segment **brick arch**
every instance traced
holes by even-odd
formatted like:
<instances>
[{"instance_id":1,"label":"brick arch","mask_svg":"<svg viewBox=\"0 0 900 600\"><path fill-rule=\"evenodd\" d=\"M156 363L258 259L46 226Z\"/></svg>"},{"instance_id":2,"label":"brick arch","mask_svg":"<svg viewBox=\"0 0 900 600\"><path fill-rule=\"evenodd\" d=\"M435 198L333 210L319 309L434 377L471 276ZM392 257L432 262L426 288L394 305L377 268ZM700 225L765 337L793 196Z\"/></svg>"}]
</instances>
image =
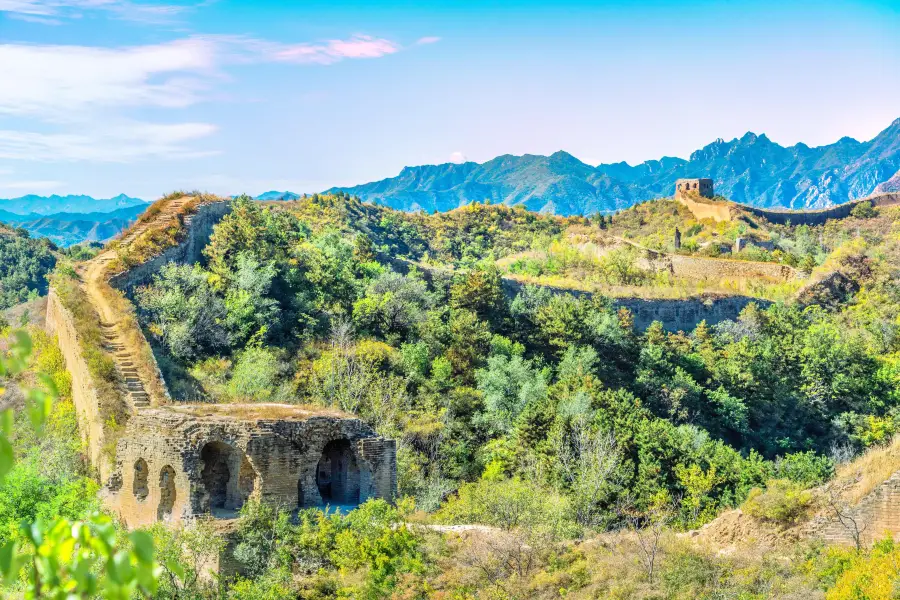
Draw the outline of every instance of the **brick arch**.
<instances>
[{"instance_id":1,"label":"brick arch","mask_svg":"<svg viewBox=\"0 0 900 600\"><path fill-rule=\"evenodd\" d=\"M133 480L132 489L134 496L139 502L143 502L149 496L149 487L148 483L149 475L149 468L146 461L142 458L139 458L134 464Z\"/></svg>"},{"instance_id":2,"label":"brick arch","mask_svg":"<svg viewBox=\"0 0 900 600\"><path fill-rule=\"evenodd\" d=\"M354 448L354 443L345 438L330 440L323 448L316 468L315 481L320 498L324 504L343 505L358 505L362 499L362 471L364 467Z\"/></svg>"},{"instance_id":3,"label":"brick arch","mask_svg":"<svg viewBox=\"0 0 900 600\"><path fill-rule=\"evenodd\" d=\"M170 520L176 499L175 474L173 467L169 465L165 465L160 472L159 478L160 498L157 510L157 519L160 521L166 521Z\"/></svg>"},{"instance_id":4,"label":"brick arch","mask_svg":"<svg viewBox=\"0 0 900 600\"><path fill-rule=\"evenodd\" d=\"M200 451L201 470L200 475L200 486L203 492L202 497L201 508L204 512L229 511L239 510L258 488L258 475L246 454L235 446L219 440L213 440L203 445Z\"/></svg>"}]
</instances>

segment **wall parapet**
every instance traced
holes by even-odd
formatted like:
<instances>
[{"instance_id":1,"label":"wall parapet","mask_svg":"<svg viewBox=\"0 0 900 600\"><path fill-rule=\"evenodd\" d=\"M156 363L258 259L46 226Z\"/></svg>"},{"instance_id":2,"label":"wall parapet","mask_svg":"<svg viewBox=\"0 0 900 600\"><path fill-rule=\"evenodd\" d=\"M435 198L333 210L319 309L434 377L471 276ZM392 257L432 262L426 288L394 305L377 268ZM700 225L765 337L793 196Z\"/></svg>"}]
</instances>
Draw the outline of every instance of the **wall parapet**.
<instances>
[{"instance_id":1,"label":"wall parapet","mask_svg":"<svg viewBox=\"0 0 900 600\"><path fill-rule=\"evenodd\" d=\"M125 271L111 276L108 281L112 287L130 295L138 287L149 284L154 276L168 263L189 264L202 262L203 256L202 251L210 239L214 226L232 210L230 200L200 204L195 212L186 218L184 226L187 232L181 241L153 257Z\"/></svg>"},{"instance_id":2,"label":"wall parapet","mask_svg":"<svg viewBox=\"0 0 900 600\"><path fill-rule=\"evenodd\" d=\"M98 469L103 478L109 470L110 465L106 464L103 454L103 448L106 441L105 423L100 413L100 404L99 395L93 382L87 362L82 353L74 316L63 304L54 288L50 287L48 294L46 328L58 336L58 344L63 354L67 369L71 376L72 384L72 397L77 416L79 428L83 443L87 446L90 463Z\"/></svg>"}]
</instances>

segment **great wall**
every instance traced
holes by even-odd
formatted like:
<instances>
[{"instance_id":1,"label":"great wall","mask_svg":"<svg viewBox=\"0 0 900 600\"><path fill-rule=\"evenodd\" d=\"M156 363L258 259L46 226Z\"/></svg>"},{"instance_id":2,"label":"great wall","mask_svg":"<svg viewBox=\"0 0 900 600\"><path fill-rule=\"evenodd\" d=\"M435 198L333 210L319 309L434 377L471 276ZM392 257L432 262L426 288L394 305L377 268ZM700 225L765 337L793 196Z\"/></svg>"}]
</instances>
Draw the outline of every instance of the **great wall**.
<instances>
[{"instance_id":1,"label":"great wall","mask_svg":"<svg viewBox=\"0 0 900 600\"><path fill-rule=\"evenodd\" d=\"M368 425L351 415L325 408L280 404L189 404L170 397L163 381L153 381L158 372L148 342L129 320L134 316L126 297L136 286L148 281L167 262L193 263L199 261L214 226L231 208L228 201L202 202L185 219L179 242L152 258L119 273L110 272L123 252L149 232L177 221L191 197L168 200L157 213L136 225L115 247L109 247L79 270L80 286L96 313L102 335L100 350L112 360L117 373L119 399L126 406L124 422L112 424L104 420L99 388L84 354L85 331L78 331L77 320L52 286L48 296L47 329L56 334L73 382L73 399L90 460L104 483L101 495L105 506L131 528L160 521L175 524L208 514L228 522L248 499L254 499L293 509L320 505L354 506L372 497L393 500L396 494L396 442L379 437Z\"/></svg>"},{"instance_id":2,"label":"great wall","mask_svg":"<svg viewBox=\"0 0 900 600\"><path fill-rule=\"evenodd\" d=\"M869 196L822 209L798 210L763 208L721 200L713 200L713 183L707 179L679 179L676 183L674 199L688 208L698 220L711 219L717 222L734 220L741 211L763 218L774 224L809 225L820 225L831 219L847 218L856 206L868 202L875 208L900 206L900 192L877 192Z\"/></svg>"},{"instance_id":3,"label":"great wall","mask_svg":"<svg viewBox=\"0 0 900 600\"><path fill-rule=\"evenodd\" d=\"M119 394L127 406L127 419L113 428L102 417L97 384L87 364L75 318L52 286L48 295L47 328L56 334L73 382L73 399L89 457L104 483L101 493L104 505L130 527L144 526L160 521L174 525L210 515L228 528L244 503L252 499L294 509L322 505L354 506L369 498L394 499L397 493L396 442L380 437L360 419L331 409L282 404L192 404L170 397L143 334L127 336L122 333L133 313L110 299L109 290L115 290L121 300L148 281L168 262L190 264L203 261L202 252L217 222L231 210L228 201L201 202L185 220L179 242L141 263L111 274L117 258L152 228L174 218L190 198L171 200L157 214L134 227L116 246L110 247L80 269L80 285L96 311L102 333L102 351L112 359L119 378ZM755 298L736 295L675 299L616 298L613 302L632 311L636 327L644 328L657 319L668 328L689 330L702 320L712 323L735 318L748 303L768 304ZM869 524L866 540L884 533L900 533L900 476L897 472L846 513ZM803 534L839 543L854 543L852 532L839 520L824 515L813 521ZM701 259L702 266L693 265L689 256L656 254L647 259L667 262L667 268L710 268L711 259ZM744 275L759 267L750 262L715 259L715 263L732 264ZM763 276L792 277L779 264ZM887 194L882 206L900 204L900 194ZM504 285L510 293L523 284L506 277ZM233 568L224 554L219 563L222 569ZM150 362L150 370L136 368L139 361ZM841 215L851 209L835 207ZM825 212L815 211L815 219Z\"/></svg>"}]
</instances>

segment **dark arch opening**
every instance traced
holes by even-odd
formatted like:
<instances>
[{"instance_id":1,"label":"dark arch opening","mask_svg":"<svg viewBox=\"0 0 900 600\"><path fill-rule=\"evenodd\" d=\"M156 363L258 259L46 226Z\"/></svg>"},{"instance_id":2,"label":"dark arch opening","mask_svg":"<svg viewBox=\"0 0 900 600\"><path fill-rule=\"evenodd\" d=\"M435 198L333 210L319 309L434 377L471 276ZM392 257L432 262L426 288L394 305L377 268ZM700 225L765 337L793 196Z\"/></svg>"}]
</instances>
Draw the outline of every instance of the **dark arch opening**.
<instances>
[{"instance_id":1,"label":"dark arch opening","mask_svg":"<svg viewBox=\"0 0 900 600\"><path fill-rule=\"evenodd\" d=\"M170 519L176 498L175 479L175 471L171 466L167 465L161 470L159 479L160 493L160 499L157 514L158 520L162 521L166 521Z\"/></svg>"},{"instance_id":2,"label":"dark arch opening","mask_svg":"<svg viewBox=\"0 0 900 600\"><path fill-rule=\"evenodd\" d=\"M134 465L133 494L138 501L144 501L147 497L149 493L148 480L148 467L146 461L140 457Z\"/></svg>"},{"instance_id":3,"label":"dark arch opening","mask_svg":"<svg viewBox=\"0 0 900 600\"><path fill-rule=\"evenodd\" d=\"M316 481L319 493L324 503L343 505L358 505L360 498L360 471L355 454L349 440L342 439L329 442L324 448L317 467L316 476Z\"/></svg>"},{"instance_id":4,"label":"dark arch opening","mask_svg":"<svg viewBox=\"0 0 900 600\"><path fill-rule=\"evenodd\" d=\"M241 451L223 442L215 441L207 444L202 448L200 456L203 464L201 479L207 495L209 511L221 510L238 511L251 495L255 486L256 474L245 454Z\"/></svg>"}]
</instances>

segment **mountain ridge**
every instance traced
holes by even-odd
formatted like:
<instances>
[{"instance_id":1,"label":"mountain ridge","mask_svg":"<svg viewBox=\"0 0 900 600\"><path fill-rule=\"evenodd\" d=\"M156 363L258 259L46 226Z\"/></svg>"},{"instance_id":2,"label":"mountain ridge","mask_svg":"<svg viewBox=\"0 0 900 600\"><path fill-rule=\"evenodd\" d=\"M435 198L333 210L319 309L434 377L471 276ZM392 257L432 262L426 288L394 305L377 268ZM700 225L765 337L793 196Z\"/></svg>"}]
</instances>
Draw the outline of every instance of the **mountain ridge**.
<instances>
[{"instance_id":1,"label":"mountain ridge","mask_svg":"<svg viewBox=\"0 0 900 600\"><path fill-rule=\"evenodd\" d=\"M900 170L900 122L900 117L871 140L862 142L845 136L832 144L814 147L799 143L786 147L773 142L767 135L750 132L729 141L720 138L692 152L689 158L665 157L632 165L622 162L591 166L562 150L547 156L528 154L520 156L505 154L484 162L449 163L403 168L398 176L355 186L330 188L327 192L347 192L366 200L405 210L445 211L475 201L487 200L511 205L520 204L529 209L566 215L617 211L649 199L672 195L676 179L687 177L710 177L714 179L717 193L734 201L765 208L817 209L868 196Z\"/></svg>"},{"instance_id":2,"label":"mountain ridge","mask_svg":"<svg viewBox=\"0 0 900 600\"><path fill-rule=\"evenodd\" d=\"M33 194L30 194L14 198L0 199L0 210L19 215L27 215L34 214L42 216L63 213L108 213L118 209L140 206L146 207L150 204L143 199L132 197L122 194L104 199L99 199L88 195L78 194L41 196Z\"/></svg>"}]
</instances>

